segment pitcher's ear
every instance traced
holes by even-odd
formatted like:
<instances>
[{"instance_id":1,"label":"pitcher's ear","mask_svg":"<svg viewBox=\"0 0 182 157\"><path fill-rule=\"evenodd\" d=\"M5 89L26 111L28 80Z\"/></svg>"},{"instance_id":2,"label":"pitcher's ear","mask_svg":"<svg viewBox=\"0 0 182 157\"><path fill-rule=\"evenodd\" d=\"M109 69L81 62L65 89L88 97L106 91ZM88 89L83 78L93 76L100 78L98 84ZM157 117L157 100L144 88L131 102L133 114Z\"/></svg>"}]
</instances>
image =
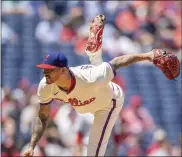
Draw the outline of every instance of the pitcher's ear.
<instances>
[{"instance_id":1,"label":"pitcher's ear","mask_svg":"<svg viewBox=\"0 0 182 157\"><path fill-rule=\"evenodd\" d=\"M61 72L66 72L67 70L66 66L65 68L64 66L62 69L61 67Z\"/></svg>"}]
</instances>

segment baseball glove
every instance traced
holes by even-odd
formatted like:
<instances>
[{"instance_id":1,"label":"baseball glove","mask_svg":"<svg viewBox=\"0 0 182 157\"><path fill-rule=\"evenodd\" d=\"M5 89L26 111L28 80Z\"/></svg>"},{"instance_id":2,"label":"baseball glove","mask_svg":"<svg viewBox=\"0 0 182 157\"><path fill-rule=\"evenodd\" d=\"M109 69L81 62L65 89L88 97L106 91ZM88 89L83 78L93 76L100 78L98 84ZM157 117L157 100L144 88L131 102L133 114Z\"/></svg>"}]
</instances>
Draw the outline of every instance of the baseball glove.
<instances>
[{"instance_id":1,"label":"baseball glove","mask_svg":"<svg viewBox=\"0 0 182 157\"><path fill-rule=\"evenodd\" d=\"M153 49L154 55L153 64L157 66L165 75L169 80L172 80L176 78L180 73L180 63L177 57L174 53L160 49Z\"/></svg>"}]
</instances>

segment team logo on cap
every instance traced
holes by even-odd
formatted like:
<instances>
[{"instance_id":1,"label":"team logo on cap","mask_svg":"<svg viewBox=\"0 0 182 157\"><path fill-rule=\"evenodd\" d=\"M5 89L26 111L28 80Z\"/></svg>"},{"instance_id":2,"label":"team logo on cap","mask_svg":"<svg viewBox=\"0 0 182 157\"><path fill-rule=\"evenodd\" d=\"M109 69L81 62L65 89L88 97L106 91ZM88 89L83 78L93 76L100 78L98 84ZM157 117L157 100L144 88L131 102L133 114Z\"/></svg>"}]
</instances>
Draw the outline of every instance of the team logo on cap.
<instances>
[{"instance_id":1,"label":"team logo on cap","mask_svg":"<svg viewBox=\"0 0 182 157\"><path fill-rule=\"evenodd\" d=\"M44 61L48 61L47 60L49 57L49 55L45 55Z\"/></svg>"}]
</instances>

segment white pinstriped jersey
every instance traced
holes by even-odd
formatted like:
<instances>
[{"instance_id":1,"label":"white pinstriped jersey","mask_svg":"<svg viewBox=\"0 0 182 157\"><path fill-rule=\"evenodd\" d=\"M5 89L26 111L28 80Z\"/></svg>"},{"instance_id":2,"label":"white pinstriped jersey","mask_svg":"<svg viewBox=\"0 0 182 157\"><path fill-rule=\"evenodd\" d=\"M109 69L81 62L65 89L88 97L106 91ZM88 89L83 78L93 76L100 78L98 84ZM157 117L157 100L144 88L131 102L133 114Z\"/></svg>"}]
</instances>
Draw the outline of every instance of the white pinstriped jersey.
<instances>
[{"instance_id":1,"label":"white pinstriped jersey","mask_svg":"<svg viewBox=\"0 0 182 157\"><path fill-rule=\"evenodd\" d=\"M70 70L71 74L74 79L73 80L73 87L71 91L67 92L66 92L61 89L55 84L46 84L46 81L45 77L41 80L38 89L38 93L39 101L41 105L44 105L51 102L53 99L57 99L64 102L69 103L75 108L75 110L81 113L87 113L89 112L93 113L97 111L102 109L108 105L109 105L112 99L118 97L123 96L123 93L120 87L116 84L110 81L114 78L114 73L112 68L110 64L105 62L104 62L99 65L95 66L95 65L88 64L90 65L84 65L76 67L71 67Z\"/></svg>"}]
</instances>

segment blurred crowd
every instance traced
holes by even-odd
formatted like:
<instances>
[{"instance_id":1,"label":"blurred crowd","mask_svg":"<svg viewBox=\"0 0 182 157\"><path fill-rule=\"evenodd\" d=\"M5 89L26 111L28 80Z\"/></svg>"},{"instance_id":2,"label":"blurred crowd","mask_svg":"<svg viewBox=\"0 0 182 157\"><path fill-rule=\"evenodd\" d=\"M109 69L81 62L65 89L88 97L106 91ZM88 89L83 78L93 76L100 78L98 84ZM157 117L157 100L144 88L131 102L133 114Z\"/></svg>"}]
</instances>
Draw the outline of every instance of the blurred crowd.
<instances>
[{"instance_id":1,"label":"blurred crowd","mask_svg":"<svg viewBox=\"0 0 182 157\"><path fill-rule=\"evenodd\" d=\"M182 45L181 38L181 23L182 25L181 16L181 1L106 1L108 0L100 1L57 1L53 1L48 0L44 1L2 1L2 20L4 15L15 14L21 14L25 16L40 16L40 21L36 27L35 36L42 44L54 49L59 49L59 43L64 44L69 43L73 44L75 53L79 55L85 55L84 50L88 35L90 21L98 14L104 14L106 17L106 21L103 39L103 51L107 53L112 57L124 54L135 53L140 53L150 51L153 47L157 47L169 49L176 53L181 60L180 54ZM17 36L13 29L9 27L6 23L2 23L2 41L3 43L16 40Z\"/></svg>"},{"instance_id":2,"label":"blurred crowd","mask_svg":"<svg viewBox=\"0 0 182 157\"><path fill-rule=\"evenodd\" d=\"M106 21L103 39L103 52L108 54L112 58L120 55L134 53L141 53L149 51L154 47L166 48L176 53L181 62L182 39L181 41L181 27L182 23L181 18L181 1L81 1L53 1L49 0L43 1L2 1L2 20L4 16L18 14L29 17L37 16L41 19L36 27L34 36L40 43L51 51L55 50L59 50L60 44L66 44L71 43L74 47L74 51L77 55L84 56L86 55L84 51L86 42L88 37L89 25L92 18L98 14L104 14L106 17ZM173 146L167 138L167 132L159 126L156 125L149 111L143 106L142 97L135 95L130 97L128 103L124 106L112 132L106 155L127 156L180 156L181 152L180 146ZM22 78L19 83L18 87L14 89L7 87L2 87L2 120L1 118L2 129L1 146L2 156L19 156L22 151L27 147L31 137L32 129L37 113L39 105L36 93L37 86L32 84L26 79ZM51 113L49 125L43 137L35 149L35 156L57 156L58 154L62 156L76 156L85 155L88 141L89 130L94 118L92 114L81 115L74 111L69 104L62 104L55 99L51 105ZM2 21L2 45L12 43L18 42L19 35L15 30L6 23ZM126 91L125 81L121 77L114 80ZM182 138L180 135L178 143L182 144Z\"/></svg>"},{"instance_id":3,"label":"blurred crowd","mask_svg":"<svg viewBox=\"0 0 182 157\"><path fill-rule=\"evenodd\" d=\"M180 146L173 146L167 138L167 132L163 129L156 125L150 113L143 105L142 98L138 94L130 97L128 104L123 107L112 132L109 142L108 148L106 152L107 156L147 156L179 156L181 153ZM39 106L37 94L36 93L38 87L31 85L27 79L23 79L19 82L19 86L15 89L11 89L7 87L2 88L2 117L1 121L2 127L1 155L5 157L12 156L19 156L22 151L27 147L28 147L32 132L35 119L38 113ZM86 147L88 143L89 133L94 117L91 113L85 114L79 114L68 104L60 103L60 101L54 100L51 104L51 111L49 125L42 138L35 149L35 156L86 156ZM182 142L181 136L178 141Z\"/></svg>"}]
</instances>

